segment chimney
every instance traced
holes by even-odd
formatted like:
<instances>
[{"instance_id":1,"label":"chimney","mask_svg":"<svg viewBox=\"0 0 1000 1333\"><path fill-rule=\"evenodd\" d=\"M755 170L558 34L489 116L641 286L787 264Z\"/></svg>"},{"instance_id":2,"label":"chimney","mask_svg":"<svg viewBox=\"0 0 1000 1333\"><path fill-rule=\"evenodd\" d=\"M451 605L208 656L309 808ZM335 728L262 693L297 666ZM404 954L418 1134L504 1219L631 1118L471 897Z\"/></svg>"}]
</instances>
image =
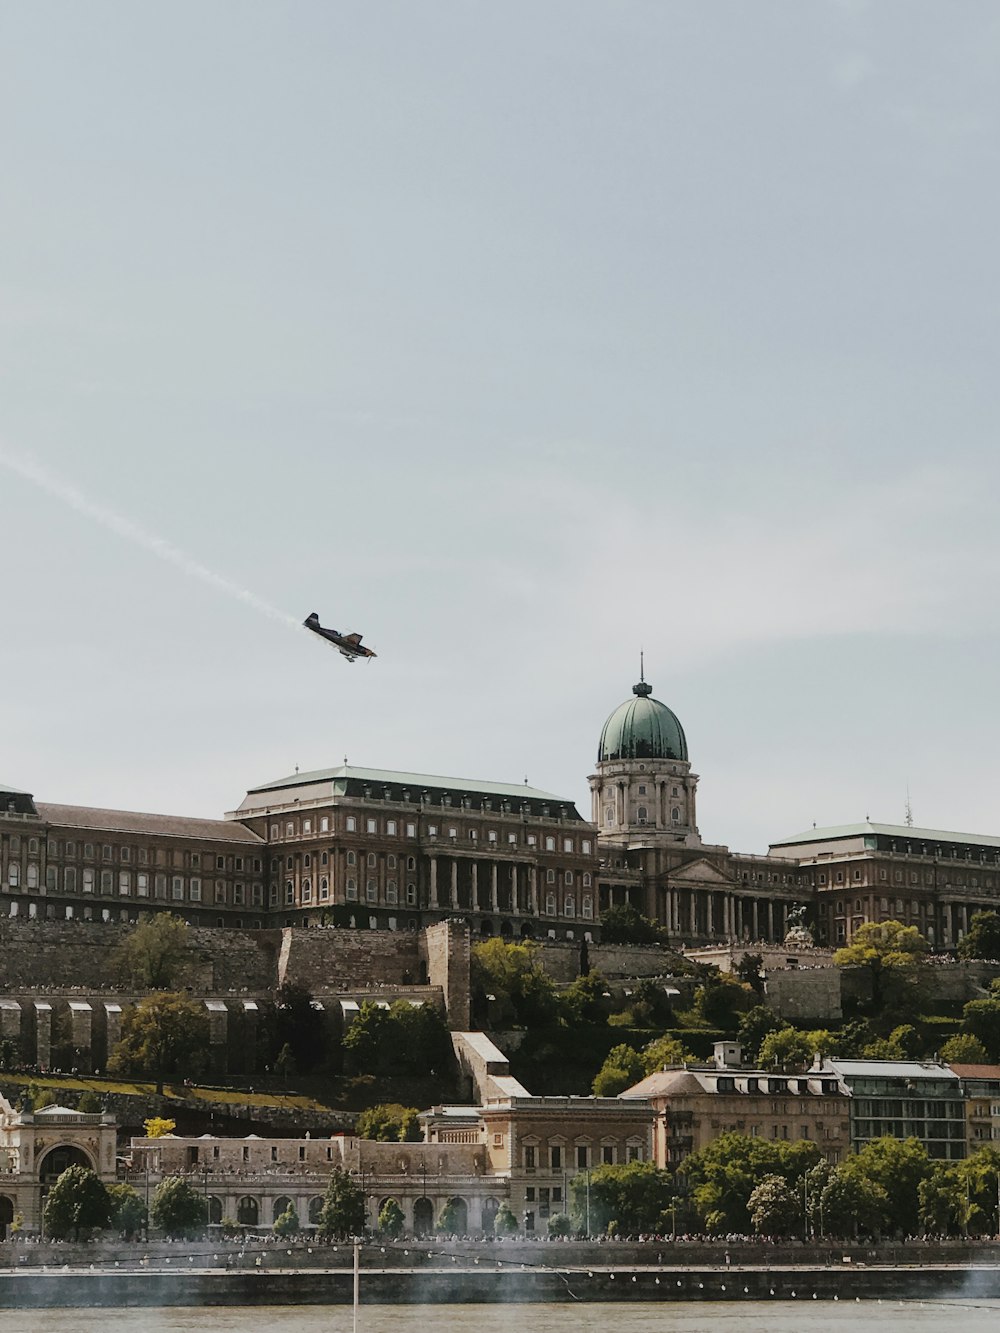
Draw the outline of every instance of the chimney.
<instances>
[{"instance_id":1,"label":"chimney","mask_svg":"<svg viewBox=\"0 0 1000 1333\"><path fill-rule=\"evenodd\" d=\"M734 1068L740 1067L742 1063L742 1051L739 1043L731 1041L714 1042L713 1049L714 1066L719 1069Z\"/></svg>"}]
</instances>

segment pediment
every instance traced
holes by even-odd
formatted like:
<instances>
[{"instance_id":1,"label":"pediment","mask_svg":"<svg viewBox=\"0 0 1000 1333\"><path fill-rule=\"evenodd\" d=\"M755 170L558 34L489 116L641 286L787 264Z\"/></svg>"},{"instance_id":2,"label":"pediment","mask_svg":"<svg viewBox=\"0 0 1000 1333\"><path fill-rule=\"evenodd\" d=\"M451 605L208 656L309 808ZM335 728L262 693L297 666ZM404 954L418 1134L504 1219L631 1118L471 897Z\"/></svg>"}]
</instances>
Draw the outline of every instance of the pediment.
<instances>
[{"instance_id":1,"label":"pediment","mask_svg":"<svg viewBox=\"0 0 1000 1333\"><path fill-rule=\"evenodd\" d=\"M698 858L669 873L669 885L725 886L732 888L735 884L735 880L722 872L711 862L704 858Z\"/></svg>"}]
</instances>

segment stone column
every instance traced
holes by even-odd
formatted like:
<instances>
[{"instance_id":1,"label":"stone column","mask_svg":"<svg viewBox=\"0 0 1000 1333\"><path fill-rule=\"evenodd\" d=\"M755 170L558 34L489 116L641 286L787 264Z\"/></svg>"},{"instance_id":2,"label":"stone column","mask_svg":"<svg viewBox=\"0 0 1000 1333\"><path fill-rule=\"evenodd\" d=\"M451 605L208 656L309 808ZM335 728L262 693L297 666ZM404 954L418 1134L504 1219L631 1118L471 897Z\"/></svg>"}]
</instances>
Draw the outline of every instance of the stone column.
<instances>
[{"instance_id":1,"label":"stone column","mask_svg":"<svg viewBox=\"0 0 1000 1333\"><path fill-rule=\"evenodd\" d=\"M755 941L760 939L759 931L758 908L758 901L755 897L752 901L752 936Z\"/></svg>"},{"instance_id":2,"label":"stone column","mask_svg":"<svg viewBox=\"0 0 1000 1333\"><path fill-rule=\"evenodd\" d=\"M430 858L430 895L429 906L436 909L439 905L438 896L437 871L437 857L432 855Z\"/></svg>"},{"instance_id":3,"label":"stone column","mask_svg":"<svg viewBox=\"0 0 1000 1333\"><path fill-rule=\"evenodd\" d=\"M696 892L692 887L689 891L689 911L690 931L693 938L697 934Z\"/></svg>"},{"instance_id":4,"label":"stone column","mask_svg":"<svg viewBox=\"0 0 1000 1333\"><path fill-rule=\"evenodd\" d=\"M714 895L712 891L708 891L705 896L706 898L706 932L709 939L713 938L715 933L714 904Z\"/></svg>"},{"instance_id":5,"label":"stone column","mask_svg":"<svg viewBox=\"0 0 1000 1333\"><path fill-rule=\"evenodd\" d=\"M258 1041L259 1006L255 1000L243 1000L243 1064L247 1072L255 1072Z\"/></svg>"},{"instance_id":6,"label":"stone column","mask_svg":"<svg viewBox=\"0 0 1000 1333\"><path fill-rule=\"evenodd\" d=\"M951 905L946 903L942 905L942 942L943 946L948 947L952 945L951 911Z\"/></svg>"},{"instance_id":7,"label":"stone column","mask_svg":"<svg viewBox=\"0 0 1000 1333\"><path fill-rule=\"evenodd\" d=\"M962 938L968 933L968 913L966 904L961 904L958 909L958 926Z\"/></svg>"},{"instance_id":8,"label":"stone column","mask_svg":"<svg viewBox=\"0 0 1000 1333\"><path fill-rule=\"evenodd\" d=\"M457 908L459 904L458 893L458 862L457 858L453 856L451 860L450 895L450 907Z\"/></svg>"},{"instance_id":9,"label":"stone column","mask_svg":"<svg viewBox=\"0 0 1000 1333\"><path fill-rule=\"evenodd\" d=\"M537 866L531 865L528 870L529 892L529 910L532 915L538 915Z\"/></svg>"},{"instance_id":10,"label":"stone column","mask_svg":"<svg viewBox=\"0 0 1000 1333\"><path fill-rule=\"evenodd\" d=\"M106 1002L104 1006L106 1019L106 1059L110 1059L111 1054L121 1038L121 1028L122 1008L120 1004L112 1002Z\"/></svg>"},{"instance_id":11,"label":"stone column","mask_svg":"<svg viewBox=\"0 0 1000 1333\"><path fill-rule=\"evenodd\" d=\"M79 1001L70 1001L69 1006L71 1021L71 1037L74 1053L81 1069L88 1072L92 1069L92 1022L93 1012L90 1003Z\"/></svg>"},{"instance_id":12,"label":"stone column","mask_svg":"<svg viewBox=\"0 0 1000 1333\"><path fill-rule=\"evenodd\" d=\"M490 868L491 872L490 895L491 905L491 911L495 913L499 911L498 880L498 865L496 861L493 861Z\"/></svg>"},{"instance_id":13,"label":"stone column","mask_svg":"<svg viewBox=\"0 0 1000 1333\"><path fill-rule=\"evenodd\" d=\"M0 999L0 1037L13 1041L19 1045L21 1036L21 1007L18 1002L10 999Z\"/></svg>"},{"instance_id":14,"label":"stone column","mask_svg":"<svg viewBox=\"0 0 1000 1333\"><path fill-rule=\"evenodd\" d=\"M520 909L518 895L519 883L518 868L515 862L510 867L511 901L511 911L515 914L519 913Z\"/></svg>"},{"instance_id":15,"label":"stone column","mask_svg":"<svg viewBox=\"0 0 1000 1333\"><path fill-rule=\"evenodd\" d=\"M36 1013L36 1062L43 1072L47 1072L50 1066L51 1059L52 1005L46 1001L35 1001L34 1005Z\"/></svg>"},{"instance_id":16,"label":"stone column","mask_svg":"<svg viewBox=\"0 0 1000 1333\"><path fill-rule=\"evenodd\" d=\"M774 942L774 924L773 901L769 899L766 904L766 942Z\"/></svg>"}]
</instances>

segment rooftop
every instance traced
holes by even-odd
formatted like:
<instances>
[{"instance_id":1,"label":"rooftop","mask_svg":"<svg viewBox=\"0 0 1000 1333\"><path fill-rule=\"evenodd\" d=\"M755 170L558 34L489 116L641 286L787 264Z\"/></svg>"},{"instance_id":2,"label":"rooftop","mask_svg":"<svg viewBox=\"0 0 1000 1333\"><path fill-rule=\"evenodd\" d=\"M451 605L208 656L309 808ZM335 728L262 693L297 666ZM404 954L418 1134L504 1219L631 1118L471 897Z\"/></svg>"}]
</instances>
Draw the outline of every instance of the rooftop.
<instances>
[{"instance_id":1,"label":"rooftop","mask_svg":"<svg viewBox=\"0 0 1000 1333\"><path fill-rule=\"evenodd\" d=\"M150 813L39 803L37 809L42 821L60 827L86 829L103 832L135 833L151 835L260 845L262 839L243 825L226 820L214 820Z\"/></svg>"},{"instance_id":2,"label":"rooftop","mask_svg":"<svg viewBox=\"0 0 1000 1333\"><path fill-rule=\"evenodd\" d=\"M846 1077L893 1078L913 1081L920 1080L936 1080L957 1081L958 1076L951 1067L929 1062L864 1059L843 1059L832 1057L824 1061L824 1067Z\"/></svg>"},{"instance_id":3,"label":"rooftop","mask_svg":"<svg viewBox=\"0 0 1000 1333\"><path fill-rule=\"evenodd\" d=\"M250 789L250 794L254 794L319 783L353 780L381 786L400 786L419 790L430 789L453 791L467 790L514 799L540 799L571 804L557 795L523 784L511 784L399 771L362 768L355 766L342 765L334 768L301 773L297 772Z\"/></svg>"},{"instance_id":4,"label":"rooftop","mask_svg":"<svg viewBox=\"0 0 1000 1333\"><path fill-rule=\"evenodd\" d=\"M821 828L814 827L798 835L771 842L771 848L840 840L868 836L881 836L911 842L945 842L968 845L1000 847L1000 836L965 833L877 823L866 821L861 823Z\"/></svg>"}]
</instances>

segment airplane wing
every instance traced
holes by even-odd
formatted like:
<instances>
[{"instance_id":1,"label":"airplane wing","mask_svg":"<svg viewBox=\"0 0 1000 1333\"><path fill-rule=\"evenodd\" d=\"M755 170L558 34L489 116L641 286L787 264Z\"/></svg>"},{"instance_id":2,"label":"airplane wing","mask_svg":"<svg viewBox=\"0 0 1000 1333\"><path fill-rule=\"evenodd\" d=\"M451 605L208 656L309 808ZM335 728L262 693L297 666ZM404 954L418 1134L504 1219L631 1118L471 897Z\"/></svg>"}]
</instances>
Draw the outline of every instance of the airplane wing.
<instances>
[{"instance_id":1,"label":"airplane wing","mask_svg":"<svg viewBox=\"0 0 1000 1333\"><path fill-rule=\"evenodd\" d=\"M352 633L343 636L345 642L357 646L361 644L362 639L362 635L356 633Z\"/></svg>"}]
</instances>

